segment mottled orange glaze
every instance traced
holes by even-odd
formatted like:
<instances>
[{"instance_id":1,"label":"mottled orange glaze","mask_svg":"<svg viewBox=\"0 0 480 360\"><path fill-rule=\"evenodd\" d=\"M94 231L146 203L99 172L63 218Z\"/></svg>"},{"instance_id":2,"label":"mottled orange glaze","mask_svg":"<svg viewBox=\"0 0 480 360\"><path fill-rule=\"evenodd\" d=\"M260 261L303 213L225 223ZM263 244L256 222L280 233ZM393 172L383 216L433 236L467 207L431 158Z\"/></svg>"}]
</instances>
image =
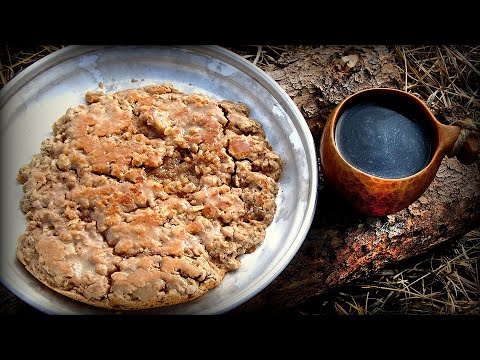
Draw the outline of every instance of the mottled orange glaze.
<instances>
[{"instance_id":1,"label":"mottled orange glaze","mask_svg":"<svg viewBox=\"0 0 480 360\"><path fill-rule=\"evenodd\" d=\"M421 196L428 187L435 176L442 159L452 148L460 133L460 127L444 125L437 121L434 116L425 104L414 96L401 90L382 88L374 88L358 92L347 98L334 109L325 125L320 144L320 162L322 171L325 178L357 211L370 216L382 216L395 213L409 205ZM411 107L419 119L429 123L432 131L432 156L428 165L418 173L408 177L397 179L385 179L374 176L357 169L351 165L340 155L335 144L334 132L337 121L347 105L355 101L362 101L366 99L378 99L379 97L393 101L402 101L404 106Z\"/></svg>"}]
</instances>

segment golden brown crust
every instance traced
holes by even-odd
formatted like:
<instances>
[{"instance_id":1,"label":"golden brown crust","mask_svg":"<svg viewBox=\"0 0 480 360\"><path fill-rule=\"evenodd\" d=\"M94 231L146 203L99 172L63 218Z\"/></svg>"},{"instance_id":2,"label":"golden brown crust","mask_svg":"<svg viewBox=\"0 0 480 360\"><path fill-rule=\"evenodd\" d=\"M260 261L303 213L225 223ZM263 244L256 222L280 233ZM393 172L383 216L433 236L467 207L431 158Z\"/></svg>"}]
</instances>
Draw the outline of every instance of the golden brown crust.
<instances>
[{"instance_id":1,"label":"golden brown crust","mask_svg":"<svg viewBox=\"0 0 480 360\"><path fill-rule=\"evenodd\" d=\"M220 283L226 272L238 269L240 255L253 251L264 239L266 227L272 222L276 207L275 202L281 170L281 159L272 150L260 125L248 116L247 106L226 101L217 103L200 94L182 94L167 83L106 95L99 93L87 93L88 106L82 105L70 109L53 125L54 137L43 141L40 154L35 155L30 163L21 168L17 177L24 186L24 196L20 205L28 221L28 228L19 239L17 255L29 272L46 285L60 293L78 301L104 308L129 310L166 306L193 300Z\"/></svg>"}]
</instances>

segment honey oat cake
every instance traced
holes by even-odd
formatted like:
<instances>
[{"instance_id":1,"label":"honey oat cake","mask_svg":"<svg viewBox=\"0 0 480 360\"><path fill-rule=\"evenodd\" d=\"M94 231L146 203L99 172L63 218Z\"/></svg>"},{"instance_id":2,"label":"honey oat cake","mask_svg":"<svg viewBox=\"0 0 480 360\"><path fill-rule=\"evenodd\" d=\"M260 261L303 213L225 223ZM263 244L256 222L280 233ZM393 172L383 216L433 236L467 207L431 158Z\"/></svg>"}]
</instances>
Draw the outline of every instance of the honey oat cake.
<instances>
[{"instance_id":1,"label":"honey oat cake","mask_svg":"<svg viewBox=\"0 0 480 360\"><path fill-rule=\"evenodd\" d=\"M216 102L201 94L182 94L169 83L122 91L114 94L86 93L88 104L70 108L53 126L54 136L43 141L40 153L18 171L18 180L23 183L24 195L19 205L28 222L27 230L19 237L17 255L28 271L43 283L60 293L87 304L110 309L140 309L172 305L192 300L218 285L226 273L240 267L239 255L253 251L264 240L266 227L272 222L276 208L275 200L282 169L281 159L272 150L259 123L249 117L249 110L244 104L227 101Z\"/></svg>"}]
</instances>

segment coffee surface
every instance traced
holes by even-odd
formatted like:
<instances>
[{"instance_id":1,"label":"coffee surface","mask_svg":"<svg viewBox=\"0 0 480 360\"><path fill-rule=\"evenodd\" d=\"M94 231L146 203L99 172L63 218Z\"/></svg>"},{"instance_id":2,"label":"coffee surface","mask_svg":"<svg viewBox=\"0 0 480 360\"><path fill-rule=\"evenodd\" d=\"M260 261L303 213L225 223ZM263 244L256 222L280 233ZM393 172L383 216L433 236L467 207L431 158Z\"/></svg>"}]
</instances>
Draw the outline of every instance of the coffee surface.
<instances>
[{"instance_id":1,"label":"coffee surface","mask_svg":"<svg viewBox=\"0 0 480 360\"><path fill-rule=\"evenodd\" d=\"M428 165L431 155L431 137L426 129L418 123L391 109L371 103L361 103L345 110L338 120L335 130L335 140L337 148L344 159L354 167L364 172L381 178L396 179L410 176L418 172Z\"/></svg>"}]
</instances>

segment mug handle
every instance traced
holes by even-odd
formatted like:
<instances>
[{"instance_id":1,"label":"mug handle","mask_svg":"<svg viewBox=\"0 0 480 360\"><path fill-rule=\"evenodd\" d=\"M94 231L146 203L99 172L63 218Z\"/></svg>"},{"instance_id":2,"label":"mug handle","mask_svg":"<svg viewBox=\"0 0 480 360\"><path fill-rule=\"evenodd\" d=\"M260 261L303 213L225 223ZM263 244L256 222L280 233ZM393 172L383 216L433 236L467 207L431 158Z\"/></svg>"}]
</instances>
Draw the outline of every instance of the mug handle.
<instances>
[{"instance_id":1,"label":"mug handle","mask_svg":"<svg viewBox=\"0 0 480 360\"><path fill-rule=\"evenodd\" d=\"M476 161L479 151L479 140L478 135L475 131L470 131L459 126L453 125L448 125L440 124L439 133L440 137L439 141L443 146L445 155L446 154L450 157L455 156L462 164L469 165Z\"/></svg>"}]
</instances>

